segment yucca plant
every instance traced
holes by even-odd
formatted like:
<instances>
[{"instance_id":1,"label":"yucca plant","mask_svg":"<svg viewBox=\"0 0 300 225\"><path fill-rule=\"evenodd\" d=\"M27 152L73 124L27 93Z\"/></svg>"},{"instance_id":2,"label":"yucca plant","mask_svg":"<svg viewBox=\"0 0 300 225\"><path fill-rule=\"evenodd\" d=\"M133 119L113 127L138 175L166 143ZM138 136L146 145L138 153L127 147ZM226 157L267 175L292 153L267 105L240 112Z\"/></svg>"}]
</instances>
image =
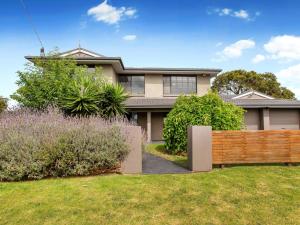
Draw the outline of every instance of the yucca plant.
<instances>
[{"instance_id":1,"label":"yucca plant","mask_svg":"<svg viewBox=\"0 0 300 225\"><path fill-rule=\"evenodd\" d=\"M98 106L100 111L100 115L105 118L108 119L115 117L124 115L126 112L125 103L124 103L128 96L122 86L118 84L112 84L108 83L103 85L99 100Z\"/></svg>"},{"instance_id":2,"label":"yucca plant","mask_svg":"<svg viewBox=\"0 0 300 225\"><path fill-rule=\"evenodd\" d=\"M70 84L67 95L62 101L62 107L66 113L66 114L70 115L85 116L94 115L98 114L99 110L98 106L100 97L100 88L97 84L92 76L84 75L80 75Z\"/></svg>"}]
</instances>

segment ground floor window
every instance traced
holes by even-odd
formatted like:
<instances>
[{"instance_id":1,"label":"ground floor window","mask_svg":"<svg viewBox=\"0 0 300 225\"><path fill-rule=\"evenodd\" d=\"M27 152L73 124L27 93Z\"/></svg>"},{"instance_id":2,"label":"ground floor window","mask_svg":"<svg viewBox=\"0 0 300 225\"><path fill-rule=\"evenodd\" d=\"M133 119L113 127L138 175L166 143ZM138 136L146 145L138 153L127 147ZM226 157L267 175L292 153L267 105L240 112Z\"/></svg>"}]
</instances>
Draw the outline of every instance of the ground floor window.
<instances>
[{"instance_id":1,"label":"ground floor window","mask_svg":"<svg viewBox=\"0 0 300 225\"><path fill-rule=\"evenodd\" d=\"M129 112L127 115L127 119L132 123L135 125L138 125L138 113L136 112Z\"/></svg>"}]
</instances>

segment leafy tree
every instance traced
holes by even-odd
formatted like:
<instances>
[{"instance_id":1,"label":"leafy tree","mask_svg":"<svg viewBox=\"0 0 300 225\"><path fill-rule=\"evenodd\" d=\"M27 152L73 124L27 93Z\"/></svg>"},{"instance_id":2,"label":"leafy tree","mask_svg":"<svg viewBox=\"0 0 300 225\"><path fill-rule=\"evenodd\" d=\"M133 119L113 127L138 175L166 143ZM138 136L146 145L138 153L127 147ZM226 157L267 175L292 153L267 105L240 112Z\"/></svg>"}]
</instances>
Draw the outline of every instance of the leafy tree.
<instances>
[{"instance_id":1,"label":"leafy tree","mask_svg":"<svg viewBox=\"0 0 300 225\"><path fill-rule=\"evenodd\" d=\"M295 94L287 88L281 86L277 79L275 75L271 73L258 73L254 71L236 70L232 71L226 72L216 77L211 88L221 94L235 94L237 95L250 90L255 90L277 98L290 99L295 99Z\"/></svg>"},{"instance_id":2,"label":"leafy tree","mask_svg":"<svg viewBox=\"0 0 300 225\"><path fill-rule=\"evenodd\" d=\"M244 126L244 110L241 108L230 103L226 103L215 93L209 93L201 97L193 95L191 96L181 96L177 99L173 108L167 116L164 125L163 134L166 148L169 153L176 154L186 152L187 148L187 127L193 125L197 125L212 126L212 130L241 130Z\"/></svg>"},{"instance_id":3,"label":"leafy tree","mask_svg":"<svg viewBox=\"0 0 300 225\"><path fill-rule=\"evenodd\" d=\"M7 99L0 96L0 113L2 113L5 109L6 111L7 105Z\"/></svg>"},{"instance_id":4,"label":"leafy tree","mask_svg":"<svg viewBox=\"0 0 300 225\"><path fill-rule=\"evenodd\" d=\"M123 87L121 85L117 84L116 85L110 84L105 84L103 87L102 91L100 94L100 100L98 105L99 107L101 116L105 118L110 118L123 115L127 112L126 111L124 102L128 97L128 96L125 92Z\"/></svg>"},{"instance_id":5,"label":"leafy tree","mask_svg":"<svg viewBox=\"0 0 300 225\"><path fill-rule=\"evenodd\" d=\"M66 59L64 58L58 59L55 57L55 53L53 53L47 57L47 60L43 59L37 59L32 63L27 63L24 71L18 71L19 80L16 82L19 87L17 91L10 97L19 102L21 106L37 109L44 109L51 105L58 105L60 99L66 94L68 85L72 81L76 67L76 62L71 59Z\"/></svg>"},{"instance_id":6,"label":"leafy tree","mask_svg":"<svg viewBox=\"0 0 300 225\"><path fill-rule=\"evenodd\" d=\"M19 80L17 82L19 89L10 97L21 103L19 105L35 109L43 110L51 106L57 106L62 109L68 115L73 115L86 116L94 114L98 114L106 118L125 114L125 106L123 102L128 98L122 87L118 85L106 84L107 83L103 76L100 68L96 68L95 71L88 71L87 67L77 65L74 59L57 57L56 51L49 54L46 59L37 58L34 62L26 64L25 71L18 71Z\"/></svg>"}]
</instances>

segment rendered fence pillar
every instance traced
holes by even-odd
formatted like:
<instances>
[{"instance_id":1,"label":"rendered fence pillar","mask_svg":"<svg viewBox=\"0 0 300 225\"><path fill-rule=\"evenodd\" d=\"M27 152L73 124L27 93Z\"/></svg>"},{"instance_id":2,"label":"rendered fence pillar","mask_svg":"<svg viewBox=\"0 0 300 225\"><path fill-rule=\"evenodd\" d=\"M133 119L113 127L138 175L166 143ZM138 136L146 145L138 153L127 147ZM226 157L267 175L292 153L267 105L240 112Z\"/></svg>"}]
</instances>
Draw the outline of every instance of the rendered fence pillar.
<instances>
[{"instance_id":1,"label":"rendered fence pillar","mask_svg":"<svg viewBox=\"0 0 300 225\"><path fill-rule=\"evenodd\" d=\"M147 142L150 143L152 139L151 134L151 112L147 112Z\"/></svg>"},{"instance_id":2,"label":"rendered fence pillar","mask_svg":"<svg viewBox=\"0 0 300 225\"><path fill-rule=\"evenodd\" d=\"M188 128L188 161L189 169L195 172L199 172L210 171L212 170L212 128L209 126L192 126Z\"/></svg>"},{"instance_id":3,"label":"rendered fence pillar","mask_svg":"<svg viewBox=\"0 0 300 225\"><path fill-rule=\"evenodd\" d=\"M130 151L127 157L122 163L121 168L121 172L127 174L137 174L142 173L142 134L141 127L137 126L130 126L126 127L127 131L127 135L126 137L128 145L129 145Z\"/></svg>"},{"instance_id":4,"label":"rendered fence pillar","mask_svg":"<svg viewBox=\"0 0 300 225\"><path fill-rule=\"evenodd\" d=\"M262 117L262 126L263 130L270 130L270 119L269 110L270 109L266 108L264 110L263 108Z\"/></svg>"}]
</instances>

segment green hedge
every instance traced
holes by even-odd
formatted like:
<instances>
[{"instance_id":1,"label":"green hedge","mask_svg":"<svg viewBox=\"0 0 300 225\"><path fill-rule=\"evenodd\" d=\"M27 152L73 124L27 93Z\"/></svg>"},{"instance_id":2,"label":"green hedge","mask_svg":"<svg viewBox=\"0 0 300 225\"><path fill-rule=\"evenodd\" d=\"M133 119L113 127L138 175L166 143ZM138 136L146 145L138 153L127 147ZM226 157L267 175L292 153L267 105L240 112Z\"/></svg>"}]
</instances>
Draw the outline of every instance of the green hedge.
<instances>
[{"instance_id":1,"label":"green hedge","mask_svg":"<svg viewBox=\"0 0 300 225\"><path fill-rule=\"evenodd\" d=\"M169 153L176 154L186 152L187 148L187 126L194 125L212 126L212 130L241 130L244 126L244 110L241 108L230 103L225 103L216 93L209 93L201 97L195 95L189 96L180 96L177 100L173 108L167 116L164 123L163 135L165 142L166 149Z\"/></svg>"},{"instance_id":2,"label":"green hedge","mask_svg":"<svg viewBox=\"0 0 300 225\"><path fill-rule=\"evenodd\" d=\"M0 120L0 181L13 181L39 179L46 177L59 177L98 174L110 170L114 170L119 167L120 163L126 156L129 150L125 140L125 135L123 134L126 129L125 125L120 122L116 123L111 123L97 117L83 118L66 118L61 114L53 111L46 113L33 113L25 112L1 115Z\"/></svg>"}]
</instances>

